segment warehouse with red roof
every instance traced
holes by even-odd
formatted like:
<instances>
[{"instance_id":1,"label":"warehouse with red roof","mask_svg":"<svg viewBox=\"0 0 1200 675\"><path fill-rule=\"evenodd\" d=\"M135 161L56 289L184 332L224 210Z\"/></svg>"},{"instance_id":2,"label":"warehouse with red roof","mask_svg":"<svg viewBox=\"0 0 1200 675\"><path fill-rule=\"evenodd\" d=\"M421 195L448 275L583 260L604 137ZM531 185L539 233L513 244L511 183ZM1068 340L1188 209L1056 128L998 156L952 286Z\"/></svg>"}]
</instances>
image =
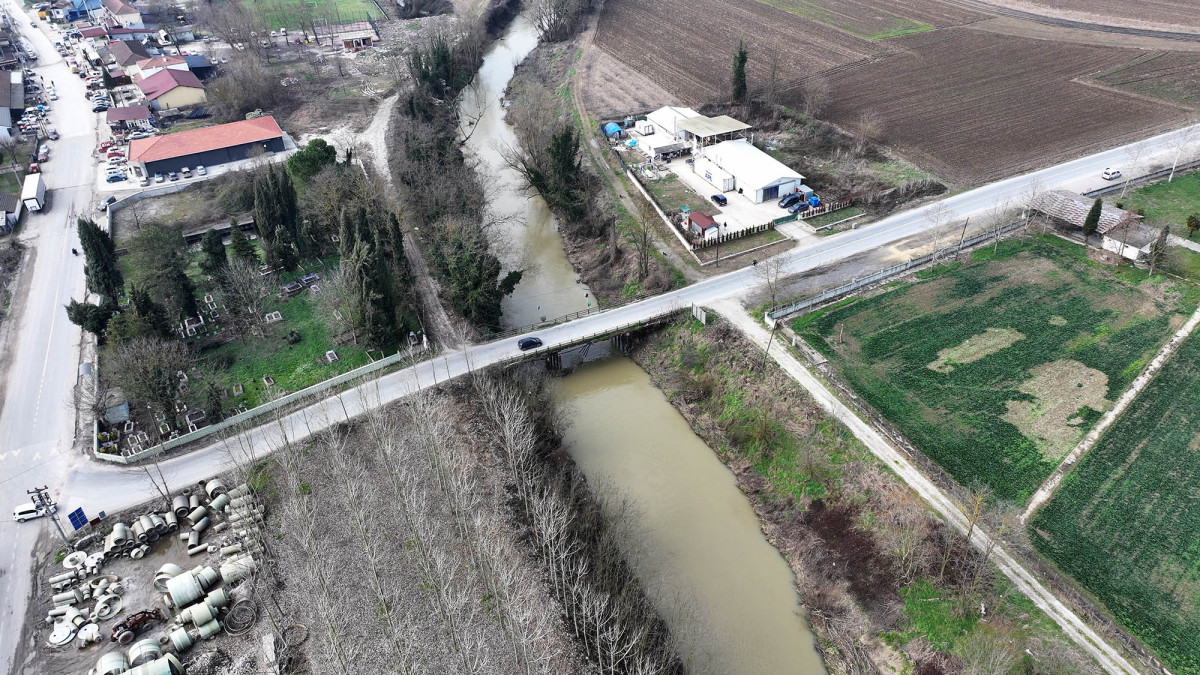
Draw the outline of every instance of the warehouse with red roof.
<instances>
[{"instance_id":1,"label":"warehouse with red roof","mask_svg":"<svg viewBox=\"0 0 1200 675\"><path fill-rule=\"evenodd\" d=\"M283 132L273 117L266 116L252 119L142 139L133 140L129 147L129 163L142 175L150 176L200 165L209 167L246 159L259 152L267 153L280 152L285 149Z\"/></svg>"}]
</instances>

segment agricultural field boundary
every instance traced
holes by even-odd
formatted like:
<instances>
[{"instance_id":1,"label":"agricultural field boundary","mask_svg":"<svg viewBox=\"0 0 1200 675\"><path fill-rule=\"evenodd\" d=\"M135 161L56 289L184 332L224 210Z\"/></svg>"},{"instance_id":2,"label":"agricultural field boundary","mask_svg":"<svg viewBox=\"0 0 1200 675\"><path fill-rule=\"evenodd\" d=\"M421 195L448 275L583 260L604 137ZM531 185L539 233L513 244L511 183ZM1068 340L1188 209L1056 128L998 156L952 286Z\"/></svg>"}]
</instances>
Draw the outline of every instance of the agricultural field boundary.
<instances>
[{"instance_id":1,"label":"agricultural field boundary","mask_svg":"<svg viewBox=\"0 0 1200 675\"><path fill-rule=\"evenodd\" d=\"M1022 515L1022 522L1027 521L1041 505L1048 501L1060 484L1067 473L1084 454L1093 447L1100 438L1154 378L1162 368L1174 355L1182 343L1200 324L1200 308L1198 308L1187 321L1160 350L1145 369L1122 395L1114 407L1108 411L1066 457L1034 494Z\"/></svg>"},{"instance_id":2,"label":"agricultural field boundary","mask_svg":"<svg viewBox=\"0 0 1200 675\"><path fill-rule=\"evenodd\" d=\"M964 536L969 530L964 508L951 498L911 463L901 450L889 443L880 431L857 415L793 356L785 350L779 349L769 355L786 373L804 387L822 409L842 423L881 461L910 487L954 529ZM1071 639L1092 656L1106 672L1139 675L1141 671L1136 668L1008 553L1002 542L994 539L977 523L970 543L980 550L992 550L997 567L1040 609L1055 621ZM735 300L713 302L713 309L728 319L749 339L765 350L773 337Z\"/></svg>"}]
</instances>

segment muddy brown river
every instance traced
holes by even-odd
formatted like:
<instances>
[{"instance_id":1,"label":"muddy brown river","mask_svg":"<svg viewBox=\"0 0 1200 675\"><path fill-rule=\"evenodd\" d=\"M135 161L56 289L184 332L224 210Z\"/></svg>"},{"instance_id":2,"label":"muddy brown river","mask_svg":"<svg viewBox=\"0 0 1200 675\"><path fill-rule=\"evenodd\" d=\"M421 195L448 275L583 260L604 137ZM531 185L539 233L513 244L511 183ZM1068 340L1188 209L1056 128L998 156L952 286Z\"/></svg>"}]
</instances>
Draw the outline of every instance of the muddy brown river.
<instances>
[{"instance_id":1,"label":"muddy brown river","mask_svg":"<svg viewBox=\"0 0 1200 675\"><path fill-rule=\"evenodd\" d=\"M557 383L556 400L572 420L565 440L589 482L605 494L609 504L624 504L627 558L677 640L688 671L699 674L824 674L803 618L788 565L761 533L756 515L731 474L637 365L625 358L605 358L584 365ZM523 15L489 49L475 82L465 91L459 108L468 132L467 152L477 160L495 212L509 219L491 231L493 244L508 269L526 268L522 282L504 304L505 325L522 326L585 308L590 298L566 258L556 222L541 198L522 191L519 176L504 162L502 152L516 144L512 129L505 123L500 99L515 67L537 44L536 32ZM600 357L608 351L599 344L591 354Z\"/></svg>"}]
</instances>

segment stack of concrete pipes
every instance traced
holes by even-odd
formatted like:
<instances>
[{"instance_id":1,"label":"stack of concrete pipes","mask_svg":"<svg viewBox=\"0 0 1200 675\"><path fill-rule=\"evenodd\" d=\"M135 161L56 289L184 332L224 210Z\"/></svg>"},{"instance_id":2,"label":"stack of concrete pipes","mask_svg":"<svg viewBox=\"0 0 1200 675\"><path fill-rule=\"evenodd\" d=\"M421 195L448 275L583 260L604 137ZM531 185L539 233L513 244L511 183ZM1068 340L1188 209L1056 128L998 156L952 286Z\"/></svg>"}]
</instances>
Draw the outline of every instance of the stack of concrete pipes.
<instances>
[{"instance_id":1,"label":"stack of concrete pipes","mask_svg":"<svg viewBox=\"0 0 1200 675\"><path fill-rule=\"evenodd\" d=\"M96 666L89 674L93 675L185 675L185 668L176 656L170 653L164 654L157 640L147 639L134 644L127 653L119 649L105 654L99 659Z\"/></svg>"},{"instance_id":2,"label":"stack of concrete pipes","mask_svg":"<svg viewBox=\"0 0 1200 675\"><path fill-rule=\"evenodd\" d=\"M104 542L103 559L108 560L121 556L141 559L159 539L179 529L178 517L173 510L161 514L157 513L145 514L134 520L131 525L120 522L116 523Z\"/></svg>"}]
</instances>

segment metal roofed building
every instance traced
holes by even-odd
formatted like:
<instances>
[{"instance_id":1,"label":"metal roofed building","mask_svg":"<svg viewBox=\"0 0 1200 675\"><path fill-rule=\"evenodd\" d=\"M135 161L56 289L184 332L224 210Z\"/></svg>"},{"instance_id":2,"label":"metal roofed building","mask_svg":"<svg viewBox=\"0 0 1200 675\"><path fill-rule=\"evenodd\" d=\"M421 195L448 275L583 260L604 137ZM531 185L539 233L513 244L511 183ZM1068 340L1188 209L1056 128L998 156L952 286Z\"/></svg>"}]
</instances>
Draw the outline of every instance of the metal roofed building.
<instances>
[{"instance_id":1,"label":"metal roofed building","mask_svg":"<svg viewBox=\"0 0 1200 675\"><path fill-rule=\"evenodd\" d=\"M143 176L164 173L198 165L213 166L249 158L252 152L260 149L265 152L280 152L285 150L284 133L272 116L258 118L131 141L129 149L129 161Z\"/></svg>"},{"instance_id":2,"label":"metal roofed building","mask_svg":"<svg viewBox=\"0 0 1200 675\"><path fill-rule=\"evenodd\" d=\"M677 128L683 132L685 140L692 140L699 148L723 140L731 140L741 136L741 132L752 128L750 125L725 115L714 117L699 116L680 120L677 124Z\"/></svg>"},{"instance_id":3,"label":"metal roofed building","mask_svg":"<svg viewBox=\"0 0 1200 675\"><path fill-rule=\"evenodd\" d=\"M679 128L679 122L691 118L701 117L700 113L690 108L675 106L665 106L648 114L646 119L654 125L659 133L681 140L685 140Z\"/></svg>"},{"instance_id":4,"label":"metal roofed building","mask_svg":"<svg viewBox=\"0 0 1200 675\"><path fill-rule=\"evenodd\" d=\"M754 203L763 203L799 191L803 176L754 146L744 139L723 141L705 148L703 156L735 178L737 190Z\"/></svg>"}]
</instances>

